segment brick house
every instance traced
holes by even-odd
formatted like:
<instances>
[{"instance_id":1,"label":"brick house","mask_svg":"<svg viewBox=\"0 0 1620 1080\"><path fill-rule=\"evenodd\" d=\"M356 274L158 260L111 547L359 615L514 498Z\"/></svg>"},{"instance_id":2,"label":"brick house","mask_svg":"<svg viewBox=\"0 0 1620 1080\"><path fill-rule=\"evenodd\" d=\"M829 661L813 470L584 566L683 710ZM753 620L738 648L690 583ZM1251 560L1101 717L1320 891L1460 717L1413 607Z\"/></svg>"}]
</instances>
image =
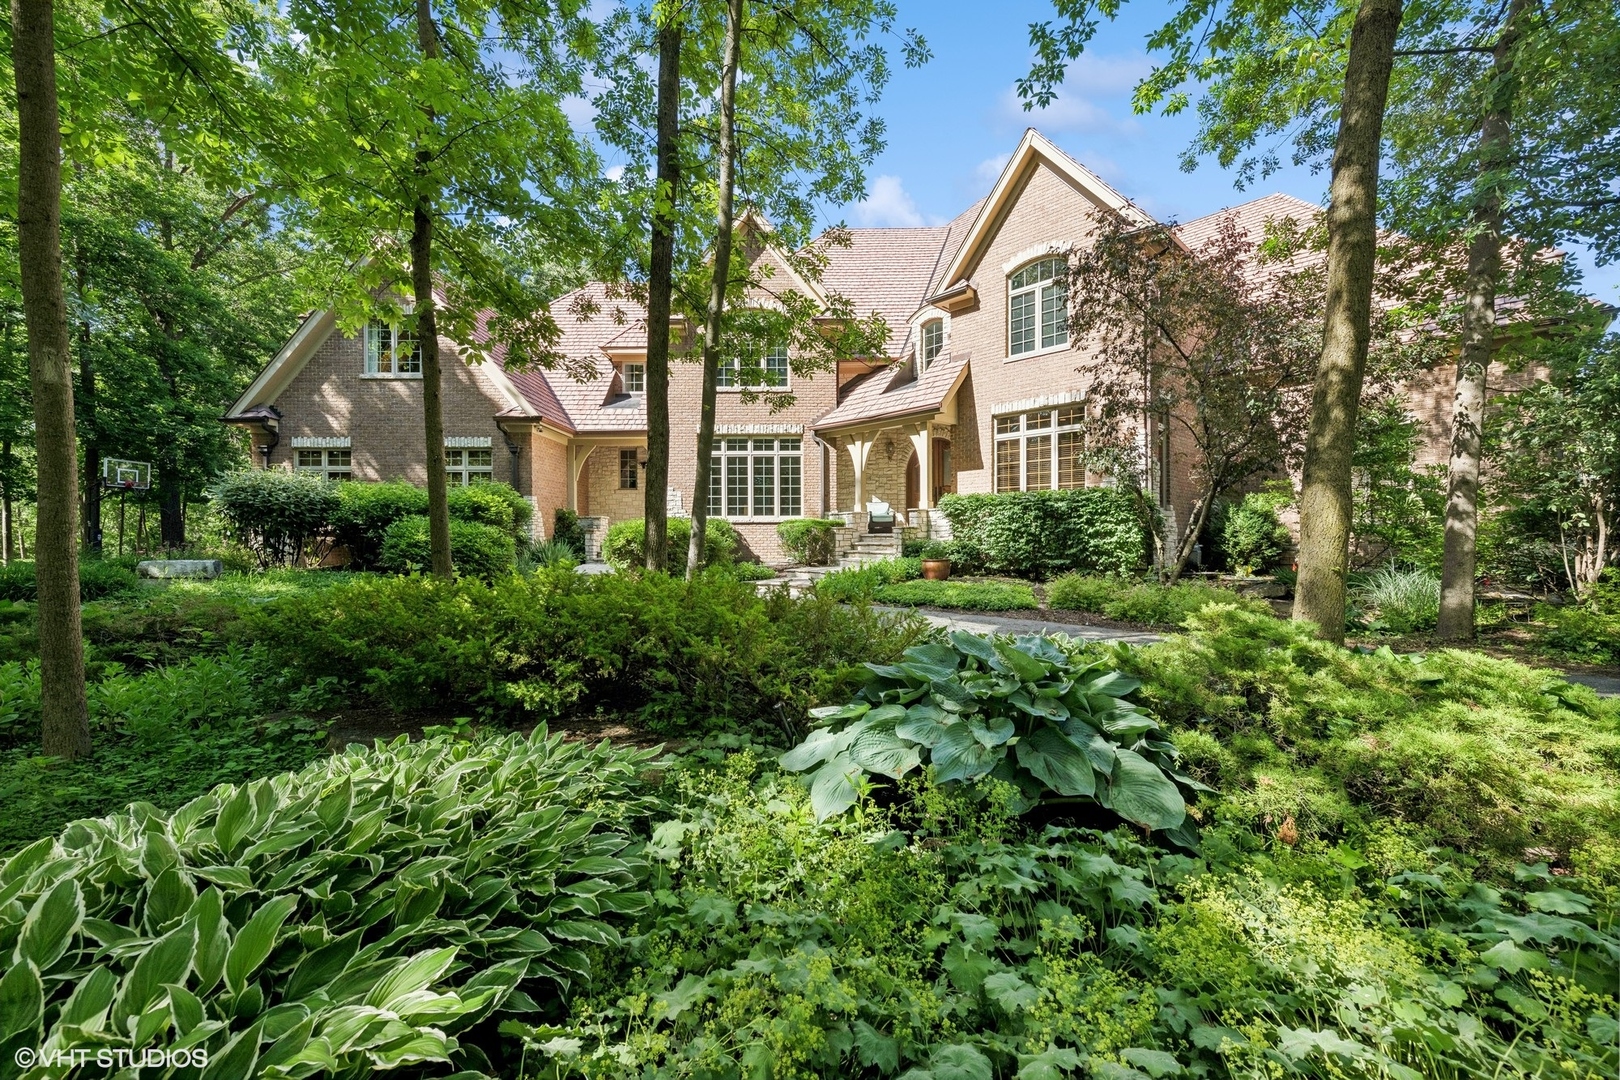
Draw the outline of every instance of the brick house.
<instances>
[{"instance_id":1,"label":"brick house","mask_svg":"<svg viewBox=\"0 0 1620 1080\"><path fill-rule=\"evenodd\" d=\"M989 195L944 226L851 230L849 247L831 246L821 282L805 281L762 239L738 246L747 258L768 260L776 288L793 288L814 299L840 294L863 316L879 312L890 328L886 355L847 361L808 378L791 374L785 353L762 358L770 388L791 392L792 405L773 411L766 401L746 402L722 377L710 511L731 520L753 553L769 562L782 560L775 527L784 517L840 515L861 526L867 501L878 498L900 511L906 531L941 536L945 522L930 512L942 494L1088 486L1107 482L1078 466L1080 412L1089 381L1085 347L1069 341L1059 274L1064 249L1086 242L1107 212L1150 224L1151 218L1032 128L1026 132ZM505 480L534 501L537 534L549 532L556 507L575 509L599 538L609 523L642 515L646 436L644 311L594 283L557 300L552 311L564 333L559 347L587 376L506 368L499 356L482 366L463 362L454 342L443 338L445 448L453 483ZM419 364L394 330L377 324L347 336L328 312L312 314L223 418L250 431L257 464L370 480L399 477L425 483ZM693 503L700 367L676 356L670 375L671 463L667 504L672 514L686 514ZM1150 489L1172 524L1185 521L1192 501L1192 447L1154 422L1142 442ZM1269 196L1230 210L1257 240L1268 217L1316 212L1316 208L1284 196ZM1415 396L1435 437L1444 439L1450 395ZM1189 241L1214 230L1218 214L1179 227ZM1435 371L1435 387L1450 387L1448 373Z\"/></svg>"}]
</instances>

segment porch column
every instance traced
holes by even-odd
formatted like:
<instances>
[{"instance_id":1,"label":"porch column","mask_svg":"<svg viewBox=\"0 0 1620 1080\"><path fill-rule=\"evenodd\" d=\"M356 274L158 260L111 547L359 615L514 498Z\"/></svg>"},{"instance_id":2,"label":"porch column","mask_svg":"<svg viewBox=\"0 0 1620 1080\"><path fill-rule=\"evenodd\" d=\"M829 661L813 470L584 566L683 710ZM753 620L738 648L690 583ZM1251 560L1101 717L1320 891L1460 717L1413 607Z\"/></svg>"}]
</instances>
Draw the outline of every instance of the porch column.
<instances>
[{"instance_id":1,"label":"porch column","mask_svg":"<svg viewBox=\"0 0 1620 1080\"><path fill-rule=\"evenodd\" d=\"M577 513L579 509L578 484L579 479L583 472L593 447L584 447L571 443L568 448L569 462L569 509Z\"/></svg>"},{"instance_id":2,"label":"porch column","mask_svg":"<svg viewBox=\"0 0 1620 1080\"><path fill-rule=\"evenodd\" d=\"M926 511L931 509L932 486L931 465L932 426L930 421L922 424L920 429L909 436L918 460L919 472L919 510Z\"/></svg>"},{"instance_id":3,"label":"porch column","mask_svg":"<svg viewBox=\"0 0 1620 1080\"><path fill-rule=\"evenodd\" d=\"M864 471L870 450L874 442L873 435L847 436L846 448L849 452L852 460L854 482L852 511L859 512L864 508L866 502L864 484Z\"/></svg>"}]
</instances>

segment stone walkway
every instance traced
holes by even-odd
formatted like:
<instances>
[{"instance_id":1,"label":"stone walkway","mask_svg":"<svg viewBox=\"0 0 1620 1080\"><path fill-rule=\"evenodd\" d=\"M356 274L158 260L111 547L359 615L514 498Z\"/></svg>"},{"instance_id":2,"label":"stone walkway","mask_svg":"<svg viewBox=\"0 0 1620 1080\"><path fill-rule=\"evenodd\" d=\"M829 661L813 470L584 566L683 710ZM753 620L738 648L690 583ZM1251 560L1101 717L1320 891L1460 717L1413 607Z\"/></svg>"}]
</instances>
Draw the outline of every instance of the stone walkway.
<instances>
[{"instance_id":1,"label":"stone walkway","mask_svg":"<svg viewBox=\"0 0 1620 1080\"><path fill-rule=\"evenodd\" d=\"M963 630L979 634L995 633L1016 635L1033 634L1062 634L1078 640L1093 641L1117 641L1140 645L1151 644L1162 640L1162 636L1152 633L1066 623L1002 617L992 613L945 613L937 611L915 611L934 625L950 630ZM881 610L900 612L913 611L909 608L881 607Z\"/></svg>"}]
</instances>

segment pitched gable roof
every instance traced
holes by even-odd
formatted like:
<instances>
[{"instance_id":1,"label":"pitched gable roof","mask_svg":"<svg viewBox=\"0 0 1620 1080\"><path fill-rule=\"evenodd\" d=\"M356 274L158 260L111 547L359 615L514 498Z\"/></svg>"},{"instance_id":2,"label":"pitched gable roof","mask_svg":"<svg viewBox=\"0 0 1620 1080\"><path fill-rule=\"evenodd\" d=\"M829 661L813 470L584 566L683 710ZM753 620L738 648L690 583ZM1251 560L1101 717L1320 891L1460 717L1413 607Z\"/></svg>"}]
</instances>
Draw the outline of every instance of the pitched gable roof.
<instances>
[{"instance_id":1,"label":"pitched gable roof","mask_svg":"<svg viewBox=\"0 0 1620 1080\"><path fill-rule=\"evenodd\" d=\"M1124 215L1127 219L1141 225L1153 224L1153 219L1104 181L1033 128L1028 128L975 217L973 223L940 275L936 292L949 289L965 282L971 274L1011 205L1034 170L1043 166L1049 168L1098 206Z\"/></svg>"}]
</instances>

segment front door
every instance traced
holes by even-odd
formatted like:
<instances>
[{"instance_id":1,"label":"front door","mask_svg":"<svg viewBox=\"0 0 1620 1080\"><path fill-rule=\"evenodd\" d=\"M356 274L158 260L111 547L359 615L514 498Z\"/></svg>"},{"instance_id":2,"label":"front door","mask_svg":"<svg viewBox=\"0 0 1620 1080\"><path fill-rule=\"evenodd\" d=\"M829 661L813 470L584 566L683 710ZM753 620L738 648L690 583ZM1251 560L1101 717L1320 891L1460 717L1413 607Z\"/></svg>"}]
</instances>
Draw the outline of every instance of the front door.
<instances>
[{"instance_id":1,"label":"front door","mask_svg":"<svg viewBox=\"0 0 1620 1080\"><path fill-rule=\"evenodd\" d=\"M953 473L949 440L935 437L932 441L931 480L932 491L929 505L937 507L940 496L955 491L955 478ZM920 505L920 469L917 455L914 449L908 460L906 471L906 510L917 509Z\"/></svg>"}]
</instances>

